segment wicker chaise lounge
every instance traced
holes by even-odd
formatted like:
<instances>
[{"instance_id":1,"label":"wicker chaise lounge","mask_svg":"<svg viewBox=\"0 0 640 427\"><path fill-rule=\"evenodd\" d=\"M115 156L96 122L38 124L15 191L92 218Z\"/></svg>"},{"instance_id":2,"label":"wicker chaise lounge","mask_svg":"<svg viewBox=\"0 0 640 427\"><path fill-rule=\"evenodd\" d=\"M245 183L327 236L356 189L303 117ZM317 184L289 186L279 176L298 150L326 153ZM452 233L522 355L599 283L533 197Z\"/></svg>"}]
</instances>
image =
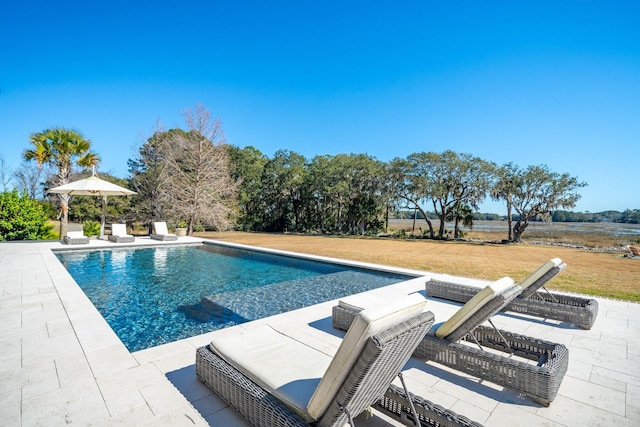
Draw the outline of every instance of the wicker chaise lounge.
<instances>
[{"instance_id":1,"label":"wicker chaise lounge","mask_svg":"<svg viewBox=\"0 0 640 427\"><path fill-rule=\"evenodd\" d=\"M167 227L166 222L153 222L153 227L154 233L150 235L150 239L165 241L174 241L178 240L178 236L174 234L169 233Z\"/></svg>"},{"instance_id":2,"label":"wicker chaise lounge","mask_svg":"<svg viewBox=\"0 0 640 427\"><path fill-rule=\"evenodd\" d=\"M510 278L504 278L486 287L462 307L446 322L428 333L418 345L412 356L435 362L474 376L515 390L531 398L544 406L548 406L555 397L568 367L568 349L562 345L497 329L481 325L522 291ZM357 298L353 302L342 301L333 307L332 320L334 328L346 329L359 310Z\"/></svg>"},{"instance_id":3,"label":"wicker chaise lounge","mask_svg":"<svg viewBox=\"0 0 640 427\"><path fill-rule=\"evenodd\" d=\"M112 224L112 234L108 236L108 240L118 243L127 243L135 241L135 236L127 234L126 228L126 224Z\"/></svg>"},{"instance_id":4,"label":"wicker chaise lounge","mask_svg":"<svg viewBox=\"0 0 640 427\"><path fill-rule=\"evenodd\" d=\"M598 304L596 300L574 296L552 293L546 290L543 286L567 267L560 258L554 258L541 266L519 284L524 291L502 309L505 311L510 311L542 318L558 320L576 325L584 329L590 329L594 324L598 311ZM427 296L465 303L490 281L486 281L451 277L451 280L438 280L433 278L426 283Z\"/></svg>"},{"instance_id":5,"label":"wicker chaise lounge","mask_svg":"<svg viewBox=\"0 0 640 427\"><path fill-rule=\"evenodd\" d=\"M355 318L334 357L301 342L267 325L246 330L241 334L226 336L198 349L196 353L196 376L245 418L252 426L342 426L347 423L352 425L352 419L382 398L385 392L404 394L396 388L389 389L391 382L399 373L418 343L433 323L433 313L424 311L425 299L421 298L406 298L386 307L364 310ZM447 420L456 420L455 414L433 411L439 425L457 425ZM420 406L421 417L430 407ZM477 425L469 422L461 425Z\"/></svg>"}]
</instances>

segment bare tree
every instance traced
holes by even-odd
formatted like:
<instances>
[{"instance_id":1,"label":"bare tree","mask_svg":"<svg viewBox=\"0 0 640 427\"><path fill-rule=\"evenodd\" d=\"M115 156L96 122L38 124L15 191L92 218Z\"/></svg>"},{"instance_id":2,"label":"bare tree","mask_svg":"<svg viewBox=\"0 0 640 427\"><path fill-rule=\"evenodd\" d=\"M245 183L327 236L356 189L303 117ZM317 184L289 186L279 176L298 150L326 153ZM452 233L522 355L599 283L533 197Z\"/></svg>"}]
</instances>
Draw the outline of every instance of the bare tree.
<instances>
[{"instance_id":1,"label":"bare tree","mask_svg":"<svg viewBox=\"0 0 640 427\"><path fill-rule=\"evenodd\" d=\"M3 156L0 155L0 181L2 185L2 191L5 192L9 191L9 184L13 177L10 167L6 162Z\"/></svg>"},{"instance_id":2,"label":"bare tree","mask_svg":"<svg viewBox=\"0 0 640 427\"><path fill-rule=\"evenodd\" d=\"M35 199L43 199L43 184L51 172L45 167L40 167L35 164L27 162L23 162L19 168L13 172L13 176L17 183L17 187L19 191L26 191L30 198Z\"/></svg>"},{"instance_id":3,"label":"bare tree","mask_svg":"<svg viewBox=\"0 0 640 427\"><path fill-rule=\"evenodd\" d=\"M138 193L133 198L131 213L136 220L149 221L149 232L151 233L152 222L165 218L164 195L168 178L164 158L165 144L171 140L171 133L176 131L165 132L161 123L157 122L153 135L147 139L138 149L138 157L128 160L131 187Z\"/></svg>"},{"instance_id":4,"label":"bare tree","mask_svg":"<svg viewBox=\"0 0 640 427\"><path fill-rule=\"evenodd\" d=\"M220 119L211 119L209 111L199 103L195 108L185 110L184 117L189 130L169 132L170 138L163 146L168 178L164 194L168 205L172 207L172 214L179 220L186 221L189 235L193 232L194 225L201 224L220 230L230 229L233 225L232 216L236 209L236 199L237 185L230 177L228 152Z\"/></svg>"}]
</instances>

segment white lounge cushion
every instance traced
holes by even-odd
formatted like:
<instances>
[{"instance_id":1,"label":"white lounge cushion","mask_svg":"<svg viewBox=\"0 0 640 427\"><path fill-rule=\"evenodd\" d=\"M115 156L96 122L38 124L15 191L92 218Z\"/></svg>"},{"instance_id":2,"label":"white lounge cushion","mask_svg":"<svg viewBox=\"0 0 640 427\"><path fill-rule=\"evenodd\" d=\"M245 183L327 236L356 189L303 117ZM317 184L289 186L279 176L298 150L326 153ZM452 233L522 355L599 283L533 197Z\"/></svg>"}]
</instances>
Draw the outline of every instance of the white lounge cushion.
<instances>
[{"instance_id":1,"label":"white lounge cushion","mask_svg":"<svg viewBox=\"0 0 640 427\"><path fill-rule=\"evenodd\" d=\"M85 237L83 231L67 231L66 235L70 238L83 238Z\"/></svg>"},{"instance_id":2,"label":"white lounge cushion","mask_svg":"<svg viewBox=\"0 0 640 427\"><path fill-rule=\"evenodd\" d=\"M155 234L163 235L167 235L169 234L166 222L153 222L153 227L155 231Z\"/></svg>"},{"instance_id":3,"label":"white lounge cushion","mask_svg":"<svg viewBox=\"0 0 640 427\"><path fill-rule=\"evenodd\" d=\"M431 279L439 282L448 283L452 283L458 285L462 285L481 289L492 283L494 281L489 280L473 278L466 277L441 274L442 275L432 276Z\"/></svg>"},{"instance_id":4,"label":"white lounge cushion","mask_svg":"<svg viewBox=\"0 0 640 427\"><path fill-rule=\"evenodd\" d=\"M215 340L210 345L211 349L257 384L269 392L309 422L318 420L326 410L354 365L356 360L370 337L423 312L426 301L419 293L408 297L402 297L384 306L363 310L357 316L333 358L268 326L260 327Z\"/></svg>"},{"instance_id":5,"label":"white lounge cushion","mask_svg":"<svg viewBox=\"0 0 640 427\"><path fill-rule=\"evenodd\" d=\"M554 258L545 263L533 272L523 281L519 284L524 290L538 281L542 276L555 267L560 267L563 263L560 258Z\"/></svg>"},{"instance_id":6,"label":"white lounge cushion","mask_svg":"<svg viewBox=\"0 0 640 427\"><path fill-rule=\"evenodd\" d=\"M126 224L112 224L112 235L115 236L129 236L127 233L126 228Z\"/></svg>"},{"instance_id":7,"label":"white lounge cushion","mask_svg":"<svg viewBox=\"0 0 640 427\"><path fill-rule=\"evenodd\" d=\"M508 288L514 285L514 281L509 277L504 277L488 285L475 295L466 303L449 319L440 326L435 332L436 337L445 337L454 331L459 327L474 314L490 301L494 296L504 291Z\"/></svg>"},{"instance_id":8,"label":"white lounge cushion","mask_svg":"<svg viewBox=\"0 0 640 427\"><path fill-rule=\"evenodd\" d=\"M344 298L339 300L338 306L348 310L358 312L364 309L378 306L383 305L387 302L385 299L376 296L369 293L362 294L358 294Z\"/></svg>"},{"instance_id":9,"label":"white lounge cushion","mask_svg":"<svg viewBox=\"0 0 640 427\"><path fill-rule=\"evenodd\" d=\"M423 312L427 302L421 294L413 294L408 296L403 296L391 301L386 304L361 311L356 317L346 334L328 369L308 404L307 410L311 417L318 419L327 409L333 398L348 375L369 338L389 328Z\"/></svg>"},{"instance_id":10,"label":"white lounge cushion","mask_svg":"<svg viewBox=\"0 0 640 427\"><path fill-rule=\"evenodd\" d=\"M307 413L307 405L331 361L331 356L321 352L298 341L268 326L247 330L240 334L224 337L213 341L210 345L211 349L253 381L289 407L309 422L316 420Z\"/></svg>"}]
</instances>

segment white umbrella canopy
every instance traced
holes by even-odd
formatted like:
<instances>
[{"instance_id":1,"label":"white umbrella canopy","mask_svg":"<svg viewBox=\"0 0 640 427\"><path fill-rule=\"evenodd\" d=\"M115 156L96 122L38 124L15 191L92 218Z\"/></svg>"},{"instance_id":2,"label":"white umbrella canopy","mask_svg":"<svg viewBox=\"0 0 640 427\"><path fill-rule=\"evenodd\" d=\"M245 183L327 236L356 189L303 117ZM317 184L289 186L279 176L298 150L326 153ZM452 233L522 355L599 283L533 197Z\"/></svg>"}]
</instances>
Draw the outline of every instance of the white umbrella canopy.
<instances>
[{"instance_id":1,"label":"white umbrella canopy","mask_svg":"<svg viewBox=\"0 0 640 427\"><path fill-rule=\"evenodd\" d=\"M49 189L47 193L53 193L75 195L102 196L103 200L102 216L101 221L100 238L104 239L105 214L107 202L107 196L124 195L133 195L137 193L130 190L107 181L101 179L94 175L90 177Z\"/></svg>"},{"instance_id":2,"label":"white umbrella canopy","mask_svg":"<svg viewBox=\"0 0 640 427\"><path fill-rule=\"evenodd\" d=\"M107 196L118 195L131 195L136 194L135 192L107 181L101 179L94 175L90 176L90 177L52 188L47 191L50 193L56 193L74 195Z\"/></svg>"}]
</instances>

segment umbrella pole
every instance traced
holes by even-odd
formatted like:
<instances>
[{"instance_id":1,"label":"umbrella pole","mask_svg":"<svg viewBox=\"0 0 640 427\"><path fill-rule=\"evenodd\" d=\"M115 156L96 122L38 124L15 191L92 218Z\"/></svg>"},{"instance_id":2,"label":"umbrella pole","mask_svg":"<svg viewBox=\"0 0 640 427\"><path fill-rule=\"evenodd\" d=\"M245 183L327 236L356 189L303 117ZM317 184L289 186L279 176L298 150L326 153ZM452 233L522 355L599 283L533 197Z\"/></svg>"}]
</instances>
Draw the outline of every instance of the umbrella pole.
<instances>
[{"instance_id":1,"label":"umbrella pole","mask_svg":"<svg viewBox=\"0 0 640 427\"><path fill-rule=\"evenodd\" d=\"M105 224L106 209L107 203L107 196L103 196L102 201L102 212L101 219L100 236L100 240L105 240L104 232Z\"/></svg>"}]
</instances>

